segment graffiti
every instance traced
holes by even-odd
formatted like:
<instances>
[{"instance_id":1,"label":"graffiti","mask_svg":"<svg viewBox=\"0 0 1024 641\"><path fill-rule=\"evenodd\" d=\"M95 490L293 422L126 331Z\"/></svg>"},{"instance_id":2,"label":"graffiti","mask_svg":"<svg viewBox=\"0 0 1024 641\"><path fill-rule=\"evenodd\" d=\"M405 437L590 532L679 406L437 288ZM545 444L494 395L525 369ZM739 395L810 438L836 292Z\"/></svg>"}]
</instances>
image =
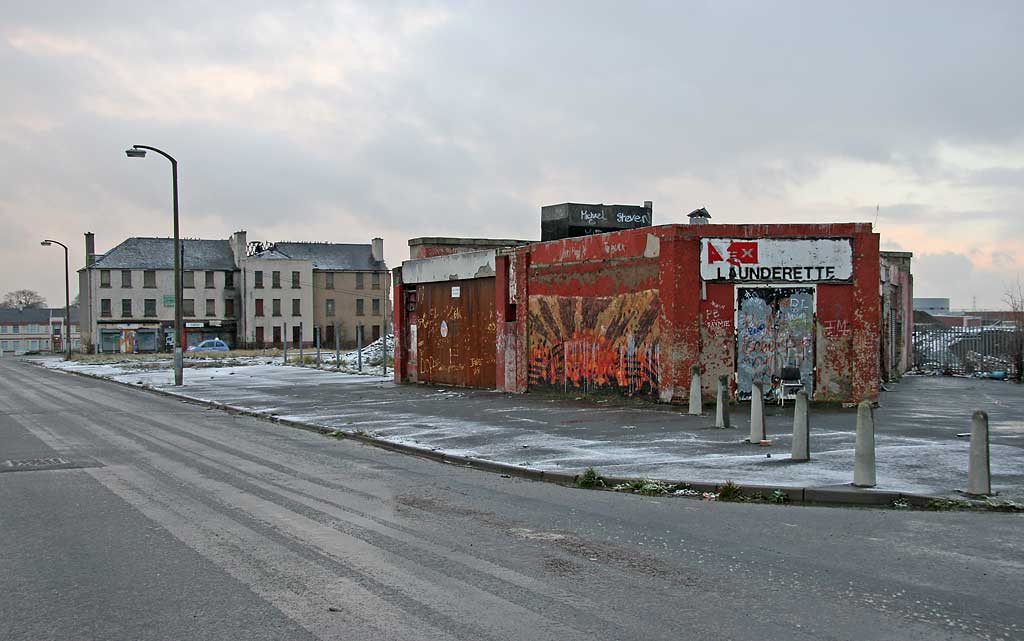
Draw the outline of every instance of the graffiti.
<instances>
[{"instance_id":1,"label":"graffiti","mask_svg":"<svg viewBox=\"0 0 1024 641\"><path fill-rule=\"evenodd\" d=\"M829 320L823 322L824 332L825 337L830 339L847 337L851 335L851 330L849 321L845 320Z\"/></svg>"},{"instance_id":2,"label":"graffiti","mask_svg":"<svg viewBox=\"0 0 1024 641\"><path fill-rule=\"evenodd\" d=\"M742 288L738 291L739 311L737 318L738 339L737 350L738 391L741 397L749 398L751 382L758 380L768 383L784 374L783 370L796 368L807 392L811 394L813 386L814 356L813 290L796 288Z\"/></svg>"},{"instance_id":3,"label":"graffiti","mask_svg":"<svg viewBox=\"0 0 1024 641\"><path fill-rule=\"evenodd\" d=\"M657 290L649 290L612 297L531 296L529 302L528 330L530 354L528 380L530 386L569 392L599 393L612 392L627 395L657 395L660 363L660 301Z\"/></svg>"},{"instance_id":4,"label":"graffiti","mask_svg":"<svg viewBox=\"0 0 1024 641\"><path fill-rule=\"evenodd\" d=\"M636 223L649 224L650 219L648 215L644 214L630 214L619 212L616 217L616 221L620 223Z\"/></svg>"},{"instance_id":5,"label":"graffiti","mask_svg":"<svg viewBox=\"0 0 1024 641\"><path fill-rule=\"evenodd\" d=\"M265 241L251 241L247 243L246 252L246 257L253 257L268 252L276 251L276 243Z\"/></svg>"},{"instance_id":6,"label":"graffiti","mask_svg":"<svg viewBox=\"0 0 1024 641\"><path fill-rule=\"evenodd\" d=\"M581 210L579 214L581 221L585 222L604 221L606 220L605 212L601 211L595 211Z\"/></svg>"}]
</instances>

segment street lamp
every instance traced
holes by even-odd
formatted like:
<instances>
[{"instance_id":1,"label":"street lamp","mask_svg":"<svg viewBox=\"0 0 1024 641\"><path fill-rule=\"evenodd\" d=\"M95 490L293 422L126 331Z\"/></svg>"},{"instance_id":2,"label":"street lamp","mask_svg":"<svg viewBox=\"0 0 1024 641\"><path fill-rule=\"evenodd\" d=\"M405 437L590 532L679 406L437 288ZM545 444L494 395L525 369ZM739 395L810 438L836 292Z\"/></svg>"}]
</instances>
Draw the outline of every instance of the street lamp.
<instances>
[{"instance_id":1,"label":"street lamp","mask_svg":"<svg viewBox=\"0 0 1024 641\"><path fill-rule=\"evenodd\" d=\"M125 151L127 158L145 158L147 150L160 154L170 161L172 169L173 209L174 255L175 320L174 324L175 338L174 367L175 385L180 387L183 383L183 301L182 278L182 260L179 230L178 197L177 162L171 155L157 148L143 145L134 145Z\"/></svg>"},{"instance_id":2,"label":"street lamp","mask_svg":"<svg viewBox=\"0 0 1024 641\"><path fill-rule=\"evenodd\" d=\"M66 298L65 321L65 350L66 360L70 360L71 354L71 341L70 300L69 277L68 247L62 243L58 241L47 239L40 242L41 246L51 246L55 244L60 246L64 249L65 259L65 288Z\"/></svg>"}]
</instances>

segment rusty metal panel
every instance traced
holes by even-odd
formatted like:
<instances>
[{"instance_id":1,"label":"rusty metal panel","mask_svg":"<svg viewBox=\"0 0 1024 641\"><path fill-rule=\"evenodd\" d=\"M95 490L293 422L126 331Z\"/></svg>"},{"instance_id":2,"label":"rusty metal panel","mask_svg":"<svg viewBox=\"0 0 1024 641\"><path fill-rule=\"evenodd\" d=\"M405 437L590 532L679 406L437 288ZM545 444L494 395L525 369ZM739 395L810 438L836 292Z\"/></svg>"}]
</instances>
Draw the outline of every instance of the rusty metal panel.
<instances>
[{"instance_id":1,"label":"rusty metal panel","mask_svg":"<svg viewBox=\"0 0 1024 641\"><path fill-rule=\"evenodd\" d=\"M415 339L417 347L418 381L425 382L492 389L496 386L495 360L496 356L495 277L419 284L417 290Z\"/></svg>"}]
</instances>

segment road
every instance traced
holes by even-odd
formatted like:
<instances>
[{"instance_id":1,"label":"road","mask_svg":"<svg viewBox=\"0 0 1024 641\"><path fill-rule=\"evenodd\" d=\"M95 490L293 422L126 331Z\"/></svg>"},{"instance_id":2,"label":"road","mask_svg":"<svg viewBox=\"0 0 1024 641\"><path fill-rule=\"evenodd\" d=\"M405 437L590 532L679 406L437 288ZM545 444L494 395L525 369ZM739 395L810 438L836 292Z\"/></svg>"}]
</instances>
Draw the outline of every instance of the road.
<instances>
[{"instance_id":1,"label":"road","mask_svg":"<svg viewBox=\"0 0 1024 641\"><path fill-rule=\"evenodd\" d=\"M1024 639L1019 605L1024 601L1022 516L1010 514L939 513L718 503L577 490L436 463L199 406L128 387L45 370L24 362L0 359L0 470L0 543L0 640L111 639L525 639L810 639Z\"/></svg>"}]
</instances>

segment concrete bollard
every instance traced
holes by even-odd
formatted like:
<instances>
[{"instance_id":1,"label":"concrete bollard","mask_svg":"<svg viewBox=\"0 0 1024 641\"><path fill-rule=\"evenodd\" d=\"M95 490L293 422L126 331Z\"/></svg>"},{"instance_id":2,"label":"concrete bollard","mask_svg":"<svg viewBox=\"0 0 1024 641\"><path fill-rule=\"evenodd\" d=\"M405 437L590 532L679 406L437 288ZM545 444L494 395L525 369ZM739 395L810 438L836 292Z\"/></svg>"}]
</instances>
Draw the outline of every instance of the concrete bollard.
<instances>
[{"instance_id":1,"label":"concrete bollard","mask_svg":"<svg viewBox=\"0 0 1024 641\"><path fill-rule=\"evenodd\" d=\"M973 495L991 495L989 439L989 420L986 412L979 410L973 414L970 441L970 448L967 493Z\"/></svg>"},{"instance_id":2,"label":"concrete bollard","mask_svg":"<svg viewBox=\"0 0 1024 641\"><path fill-rule=\"evenodd\" d=\"M698 365L691 366L691 379L689 399L689 414L697 416L701 415L702 411L701 382L700 369Z\"/></svg>"},{"instance_id":3,"label":"concrete bollard","mask_svg":"<svg viewBox=\"0 0 1024 641\"><path fill-rule=\"evenodd\" d=\"M758 444L766 440L766 434L764 412L763 383L759 382L753 382L751 389L750 435L749 440L751 444Z\"/></svg>"},{"instance_id":4,"label":"concrete bollard","mask_svg":"<svg viewBox=\"0 0 1024 641\"><path fill-rule=\"evenodd\" d=\"M800 390L796 395L794 415L791 459L795 461L807 461L810 459L809 452L809 420L808 407L809 403L806 391Z\"/></svg>"},{"instance_id":5,"label":"concrete bollard","mask_svg":"<svg viewBox=\"0 0 1024 641\"><path fill-rule=\"evenodd\" d=\"M859 487L875 487L876 481L875 448L873 408L869 401L862 401L858 407L856 430L856 438L854 468L854 480L853 485Z\"/></svg>"},{"instance_id":6,"label":"concrete bollard","mask_svg":"<svg viewBox=\"0 0 1024 641\"><path fill-rule=\"evenodd\" d=\"M729 428L730 424L729 407L728 408L729 398L728 375L722 375L718 377L718 384L716 404L716 418L715 427L720 428Z\"/></svg>"}]
</instances>

